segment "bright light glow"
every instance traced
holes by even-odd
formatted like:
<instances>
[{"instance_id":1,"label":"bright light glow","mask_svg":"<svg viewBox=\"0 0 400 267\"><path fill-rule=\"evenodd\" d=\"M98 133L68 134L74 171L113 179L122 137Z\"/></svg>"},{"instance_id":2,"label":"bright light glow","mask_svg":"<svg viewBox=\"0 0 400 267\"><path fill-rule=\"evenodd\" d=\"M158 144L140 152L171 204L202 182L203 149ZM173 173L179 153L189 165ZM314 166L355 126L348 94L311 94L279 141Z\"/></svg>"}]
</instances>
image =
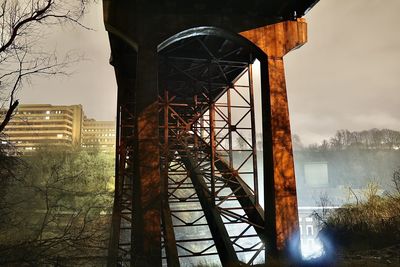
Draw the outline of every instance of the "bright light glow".
<instances>
[{"instance_id":1,"label":"bright light glow","mask_svg":"<svg viewBox=\"0 0 400 267\"><path fill-rule=\"evenodd\" d=\"M301 251L303 259L308 260L317 258L321 257L324 253L324 249L322 244L320 240L318 239L303 239L302 237L301 242Z\"/></svg>"}]
</instances>

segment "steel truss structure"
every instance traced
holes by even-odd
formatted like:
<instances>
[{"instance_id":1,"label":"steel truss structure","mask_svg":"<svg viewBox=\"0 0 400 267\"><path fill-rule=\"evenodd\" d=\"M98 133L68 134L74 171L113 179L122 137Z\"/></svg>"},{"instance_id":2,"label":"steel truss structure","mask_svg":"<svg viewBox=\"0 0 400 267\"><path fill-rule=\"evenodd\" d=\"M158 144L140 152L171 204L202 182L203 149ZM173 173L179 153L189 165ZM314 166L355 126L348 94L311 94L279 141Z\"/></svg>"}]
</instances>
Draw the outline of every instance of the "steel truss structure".
<instances>
[{"instance_id":1,"label":"steel truss structure","mask_svg":"<svg viewBox=\"0 0 400 267\"><path fill-rule=\"evenodd\" d=\"M291 151L290 132L282 60L278 57L271 59L248 43L227 35L208 34L214 30L206 28L201 35L191 34L163 44L157 51L136 52L122 42L112 39L114 49L124 52L112 58L119 84L118 96L116 182L108 262L108 266L183 266L214 262L226 266L235 266L241 263L252 265L266 262L266 258L282 250L296 228L297 214L295 187ZM260 57L261 69L264 73L261 77L262 89L261 96L255 97L253 85L253 72L254 54ZM257 152L257 141L264 141L262 159ZM263 105L264 114L256 114L256 105ZM152 92L148 98L145 90L135 90L136 86ZM257 134L263 132L261 140L257 140ZM291 24L289 29L298 29ZM272 67L272 74L266 77ZM148 81L152 86L145 86ZM258 120L262 125L255 125Z\"/></svg>"},{"instance_id":2,"label":"steel truss structure","mask_svg":"<svg viewBox=\"0 0 400 267\"><path fill-rule=\"evenodd\" d=\"M199 58L169 57L164 54L164 64L168 66L167 71L161 71L161 84L166 87L161 88L159 97L161 169L163 191L162 219L164 259L170 266L178 261L184 265L196 263L215 261L223 264L240 261L249 264L264 262L265 250L264 212L259 202L259 184L257 166L257 151L254 95L253 90L252 63L248 61L234 61L221 59L238 51L236 48L217 58L202 39L198 38L193 41L199 43L201 47L210 57L206 60ZM192 94L188 95L186 90L194 81L197 87L191 89ZM200 73L207 79L201 80L192 72ZM178 84L178 88L170 88L173 84Z\"/></svg>"},{"instance_id":3,"label":"steel truss structure","mask_svg":"<svg viewBox=\"0 0 400 267\"><path fill-rule=\"evenodd\" d=\"M109 35L111 51L111 62L115 71L118 88L118 97L115 196L107 266L180 266L215 261L224 266L236 266L244 262L251 264L262 262L268 257L278 257L283 254L291 240L297 240L298 222L297 202L290 126L283 56L307 43L307 24L301 17L316 4L318 0L283 1L279 0L247 2L239 1L202 1L196 4L186 1L171 0L154 3L150 1L119 1L103 0L104 22ZM256 56L260 62L260 78L261 90L254 90L262 96L254 97L252 67ZM262 119L255 113L257 101L261 101ZM262 142L262 158L257 152L257 140ZM262 138L256 139L262 127ZM259 121L263 125L257 130Z\"/></svg>"},{"instance_id":4,"label":"steel truss structure","mask_svg":"<svg viewBox=\"0 0 400 267\"><path fill-rule=\"evenodd\" d=\"M117 118L117 138L116 149L117 149L115 165L116 173L115 191L113 211L111 240L109 244L109 261L108 265L112 265L117 260L123 266L130 266L133 250L132 246L133 224L133 214L132 210L133 192L134 162L135 117L132 112L133 102L126 101L118 105Z\"/></svg>"}]
</instances>

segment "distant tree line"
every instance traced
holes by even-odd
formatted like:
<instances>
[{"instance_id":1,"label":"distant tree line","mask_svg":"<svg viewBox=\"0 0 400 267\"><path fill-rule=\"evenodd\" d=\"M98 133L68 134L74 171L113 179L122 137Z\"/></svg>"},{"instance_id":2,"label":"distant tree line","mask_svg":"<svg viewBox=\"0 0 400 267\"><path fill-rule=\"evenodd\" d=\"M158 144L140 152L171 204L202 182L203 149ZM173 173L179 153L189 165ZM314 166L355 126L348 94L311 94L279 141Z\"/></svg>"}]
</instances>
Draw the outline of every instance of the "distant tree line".
<instances>
[{"instance_id":1,"label":"distant tree line","mask_svg":"<svg viewBox=\"0 0 400 267\"><path fill-rule=\"evenodd\" d=\"M305 183L305 173L304 166L312 162L323 162L327 164L329 180L329 187L348 186L355 188L363 188L372 181L376 182L386 190L391 190L391 179L393 171L400 167L400 131L385 129L369 129L371 130L357 131L341 130L337 131L335 135L319 144L314 144L306 146L302 144L299 136L294 135L292 139L295 159L296 177L299 183L298 190L311 190ZM302 195L311 195L307 193Z\"/></svg>"},{"instance_id":2,"label":"distant tree line","mask_svg":"<svg viewBox=\"0 0 400 267\"><path fill-rule=\"evenodd\" d=\"M400 131L398 131L387 129L378 129L374 128L374 129L360 131L338 130L335 135L327 140L323 140L322 143L318 144L317 143L306 146L302 144L299 136L294 134L293 139L293 147L295 151L303 150L320 151L342 150L354 148L359 149L400 149Z\"/></svg>"},{"instance_id":3,"label":"distant tree line","mask_svg":"<svg viewBox=\"0 0 400 267\"><path fill-rule=\"evenodd\" d=\"M378 185L374 184L370 184L365 192L365 199L356 202L351 204L344 204L341 208L333 210L329 210L324 209L325 205L320 205L323 207L322 212L314 212L313 215L322 226L322 230L319 235L322 239L327 238L331 241L330 246L334 245L338 250L354 250L358 251L363 250L379 249L399 244L400 240L400 232L397 230L400 229L400 169L396 169L392 175L392 190L383 195L378 195ZM399 251L394 250L394 256ZM388 255L382 255L382 257L388 257Z\"/></svg>"}]
</instances>

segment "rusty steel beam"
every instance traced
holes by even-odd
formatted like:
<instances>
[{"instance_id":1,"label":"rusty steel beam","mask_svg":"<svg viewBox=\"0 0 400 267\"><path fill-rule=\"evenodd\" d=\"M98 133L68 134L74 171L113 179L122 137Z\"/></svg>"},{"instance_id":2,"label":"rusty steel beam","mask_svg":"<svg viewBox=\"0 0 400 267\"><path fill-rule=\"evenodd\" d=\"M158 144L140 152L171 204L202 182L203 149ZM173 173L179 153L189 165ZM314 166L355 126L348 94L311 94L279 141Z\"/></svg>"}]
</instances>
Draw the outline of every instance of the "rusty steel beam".
<instances>
[{"instance_id":1,"label":"rusty steel beam","mask_svg":"<svg viewBox=\"0 0 400 267\"><path fill-rule=\"evenodd\" d=\"M163 135L163 143L161 146L163 158L161 164L161 173L162 207L162 225L164 236L164 244L167 261L168 266L175 267L180 267L179 260L176 244L176 241L173 226L170 207L168 201L168 176L169 174L168 169L170 164L169 131L169 100L168 91L164 89L164 99L165 101L162 106L163 110L162 117L163 124L162 127L162 136L160 132L160 139Z\"/></svg>"},{"instance_id":2,"label":"rusty steel beam","mask_svg":"<svg viewBox=\"0 0 400 267\"><path fill-rule=\"evenodd\" d=\"M121 216L121 193L122 187L120 175L120 148L121 144L120 137L121 130L120 129L120 125L121 115L119 99L117 99L117 114L116 137L116 147L115 170L115 175L114 198L113 207L111 221L111 226L110 237L108 246L107 267L113 267L117 266L119 250L119 244Z\"/></svg>"},{"instance_id":3,"label":"rusty steel beam","mask_svg":"<svg viewBox=\"0 0 400 267\"><path fill-rule=\"evenodd\" d=\"M215 206L211 192L208 188L196 161L193 160L188 152L182 152L179 154L189 174L195 189L205 215L208 224L223 267L224 266L236 266L239 262L231 241L218 210Z\"/></svg>"},{"instance_id":4,"label":"rusty steel beam","mask_svg":"<svg viewBox=\"0 0 400 267\"><path fill-rule=\"evenodd\" d=\"M210 197L211 203L214 207L215 205L215 199L216 193L215 186L216 180L215 167L216 155L215 124L215 104L211 98L209 100L209 127L210 135L209 133L210 139L210 153L211 183L211 190L210 194L211 198Z\"/></svg>"},{"instance_id":5,"label":"rusty steel beam","mask_svg":"<svg viewBox=\"0 0 400 267\"><path fill-rule=\"evenodd\" d=\"M162 223L164 234L165 252L166 250L167 265L171 267L180 267L178 253L177 251L176 242L173 226L171 215L171 211L169 205L167 201L163 200L162 213Z\"/></svg>"},{"instance_id":6,"label":"rusty steel beam","mask_svg":"<svg viewBox=\"0 0 400 267\"><path fill-rule=\"evenodd\" d=\"M272 132L266 135L265 141L271 138L272 151L267 148L264 153L272 152L270 157L273 162L273 171L272 178L268 169L265 177L265 200L267 221L269 222L270 234L275 242L273 245L274 249L280 251L284 249L290 239L294 238L295 234L298 230L298 218L296 188L290 126L286 87L283 59L283 56L292 50L301 46L307 41L307 30L305 21L301 18L296 21L287 21L239 33L260 48L268 56L267 71L265 65L261 68L265 71L262 76L264 87L269 87L270 91L268 97L263 97L263 101L270 101L262 106L267 109L262 113L266 114L268 123L264 121L263 130ZM263 158L268 159L268 155ZM264 84L268 82L267 86Z\"/></svg>"},{"instance_id":7,"label":"rusty steel beam","mask_svg":"<svg viewBox=\"0 0 400 267\"><path fill-rule=\"evenodd\" d=\"M264 223L265 225L264 216L264 211L261 206L257 202L254 196L249 187L240 177L236 171L229 166L229 163L225 162L216 152L215 166L226 180L228 185L232 191L243 208L250 221L254 227L261 240L268 242L265 234ZM211 149L203 140L203 145L205 145L210 151Z\"/></svg>"},{"instance_id":8,"label":"rusty steel beam","mask_svg":"<svg viewBox=\"0 0 400 267\"><path fill-rule=\"evenodd\" d=\"M133 109L134 97L131 89L135 83L135 79L125 73L120 66L114 65L116 71L116 75L120 81L125 81L119 83L118 87L117 110L116 152L115 167L115 186L113 212L112 214L110 238L108 250L107 265L111 267L120 264L129 264L131 257L130 253L131 249L130 241L127 243L125 236L130 238L132 230L132 216L131 212L132 188L132 171L134 132L134 115L129 111Z\"/></svg>"}]
</instances>

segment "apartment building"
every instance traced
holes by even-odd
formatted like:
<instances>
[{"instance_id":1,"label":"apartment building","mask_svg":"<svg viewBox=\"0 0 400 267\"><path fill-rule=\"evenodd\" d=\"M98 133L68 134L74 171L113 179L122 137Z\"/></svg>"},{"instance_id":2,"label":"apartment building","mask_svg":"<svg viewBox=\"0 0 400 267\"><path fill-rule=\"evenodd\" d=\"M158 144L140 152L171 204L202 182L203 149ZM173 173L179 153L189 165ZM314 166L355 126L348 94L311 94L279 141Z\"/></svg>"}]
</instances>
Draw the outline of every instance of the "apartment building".
<instances>
[{"instance_id":1,"label":"apartment building","mask_svg":"<svg viewBox=\"0 0 400 267\"><path fill-rule=\"evenodd\" d=\"M8 136L8 140L15 145L20 152L27 153L36 149L41 146L55 146L93 148L99 149L104 152L114 152L116 134L114 121L97 121L94 119L90 119L85 116L81 105L73 105L65 106L45 104L20 104L13 117L5 129L4 133ZM0 111L0 115L6 111Z\"/></svg>"},{"instance_id":2,"label":"apartment building","mask_svg":"<svg viewBox=\"0 0 400 267\"><path fill-rule=\"evenodd\" d=\"M58 106L47 104L20 104L12 119L6 127L4 132L8 137L9 141L13 143L22 152L26 152L37 149L40 146L54 146L75 147L81 145L83 114L83 110L81 105Z\"/></svg>"},{"instance_id":3,"label":"apartment building","mask_svg":"<svg viewBox=\"0 0 400 267\"><path fill-rule=\"evenodd\" d=\"M82 143L82 147L87 149L96 148L102 151L110 152L114 152L115 146L116 131L115 130L115 121L98 121L91 119L85 117L83 121Z\"/></svg>"}]
</instances>

